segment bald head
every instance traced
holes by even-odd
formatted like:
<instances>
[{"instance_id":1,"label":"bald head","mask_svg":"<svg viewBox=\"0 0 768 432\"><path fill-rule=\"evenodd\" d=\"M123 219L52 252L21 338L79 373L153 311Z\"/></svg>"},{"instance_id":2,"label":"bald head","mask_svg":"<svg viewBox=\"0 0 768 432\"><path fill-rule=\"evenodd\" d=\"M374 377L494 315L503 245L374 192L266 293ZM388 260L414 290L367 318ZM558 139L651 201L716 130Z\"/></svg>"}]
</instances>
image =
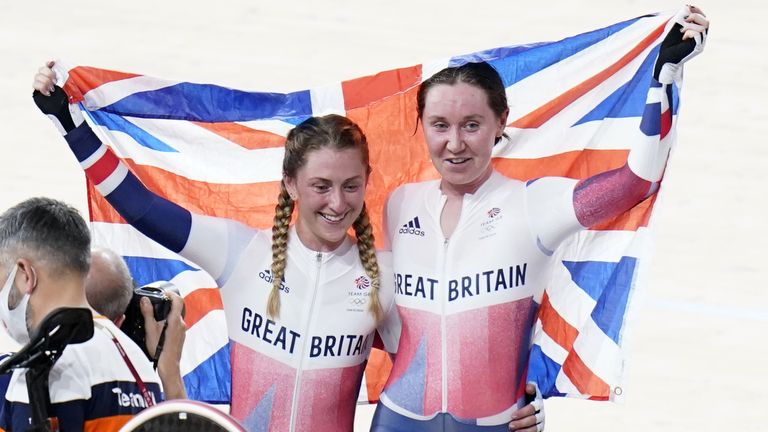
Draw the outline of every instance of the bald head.
<instances>
[{"instance_id":1,"label":"bald head","mask_svg":"<svg viewBox=\"0 0 768 432\"><path fill-rule=\"evenodd\" d=\"M91 267L86 279L86 297L91 307L111 320L115 322L122 319L124 313L133 295L133 282L128 269L121 256L108 249L100 248L94 248L91 252Z\"/></svg>"}]
</instances>

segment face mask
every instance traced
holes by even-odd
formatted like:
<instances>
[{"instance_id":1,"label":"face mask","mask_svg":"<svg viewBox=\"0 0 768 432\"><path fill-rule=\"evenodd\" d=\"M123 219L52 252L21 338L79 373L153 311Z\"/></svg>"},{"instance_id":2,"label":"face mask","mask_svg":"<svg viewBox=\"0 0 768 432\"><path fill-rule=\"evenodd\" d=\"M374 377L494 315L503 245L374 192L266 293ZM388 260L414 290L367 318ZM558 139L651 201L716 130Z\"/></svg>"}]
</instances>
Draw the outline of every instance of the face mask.
<instances>
[{"instance_id":1,"label":"face mask","mask_svg":"<svg viewBox=\"0 0 768 432\"><path fill-rule=\"evenodd\" d=\"M14 265L14 267L7 279L0 293L0 320L7 330L10 337L18 343L23 345L29 342L30 338L26 323L26 316L29 298L29 294L25 294L19 304L13 310L9 310L9 300L13 286L14 279L18 269L18 265Z\"/></svg>"}]
</instances>

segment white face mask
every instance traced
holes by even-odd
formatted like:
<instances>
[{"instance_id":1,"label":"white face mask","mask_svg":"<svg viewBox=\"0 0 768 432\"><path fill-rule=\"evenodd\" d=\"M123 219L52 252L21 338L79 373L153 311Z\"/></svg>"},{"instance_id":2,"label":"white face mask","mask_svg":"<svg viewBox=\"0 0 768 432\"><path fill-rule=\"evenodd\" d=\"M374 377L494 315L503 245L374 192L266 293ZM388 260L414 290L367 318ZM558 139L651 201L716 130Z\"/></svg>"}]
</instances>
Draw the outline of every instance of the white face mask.
<instances>
[{"instance_id":1,"label":"white face mask","mask_svg":"<svg viewBox=\"0 0 768 432\"><path fill-rule=\"evenodd\" d=\"M14 279L19 266L14 264L14 267L7 279L0 293L0 320L7 330L9 336L19 344L24 345L29 342L30 336L26 324L26 316L29 298L29 294L25 294L19 304L13 310L9 310L9 300L13 286Z\"/></svg>"}]
</instances>

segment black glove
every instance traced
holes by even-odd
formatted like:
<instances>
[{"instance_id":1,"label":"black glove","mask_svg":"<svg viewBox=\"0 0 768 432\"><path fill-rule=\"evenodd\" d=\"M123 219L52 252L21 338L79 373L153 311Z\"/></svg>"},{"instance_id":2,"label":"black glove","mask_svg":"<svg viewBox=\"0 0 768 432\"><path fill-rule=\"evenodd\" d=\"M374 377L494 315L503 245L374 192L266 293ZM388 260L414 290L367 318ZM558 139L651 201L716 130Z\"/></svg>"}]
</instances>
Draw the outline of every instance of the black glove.
<instances>
[{"instance_id":1,"label":"black glove","mask_svg":"<svg viewBox=\"0 0 768 432\"><path fill-rule=\"evenodd\" d=\"M653 76L655 80L664 84L670 84L680 75L681 71L680 69L685 62L699 54L704 48L707 29L698 37L683 40L684 32L681 31L684 27L679 23L687 17L689 12L679 13L675 18L676 22L667 34L661 45L658 57L654 69Z\"/></svg>"},{"instance_id":2,"label":"black glove","mask_svg":"<svg viewBox=\"0 0 768 432\"><path fill-rule=\"evenodd\" d=\"M73 119L70 110L68 96L61 87L55 86L53 91L50 96L46 96L36 90L33 93L33 100L38 107L44 114L54 116L59 122L66 133L70 132L78 126Z\"/></svg>"}]
</instances>

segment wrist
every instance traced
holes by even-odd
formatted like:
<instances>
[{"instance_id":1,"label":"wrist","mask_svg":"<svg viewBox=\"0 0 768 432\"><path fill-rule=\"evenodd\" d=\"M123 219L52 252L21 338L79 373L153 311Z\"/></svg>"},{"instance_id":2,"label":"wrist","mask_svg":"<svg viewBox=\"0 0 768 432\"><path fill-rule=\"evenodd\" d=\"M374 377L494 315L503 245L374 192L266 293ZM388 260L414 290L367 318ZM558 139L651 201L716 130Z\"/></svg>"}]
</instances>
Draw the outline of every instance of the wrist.
<instances>
[{"instance_id":1,"label":"wrist","mask_svg":"<svg viewBox=\"0 0 768 432\"><path fill-rule=\"evenodd\" d=\"M33 94L33 100L38 107L52 122L60 133L65 136L84 122L83 116L77 104L70 104L68 96L61 87L55 86L53 92L47 96L36 90Z\"/></svg>"},{"instance_id":2,"label":"wrist","mask_svg":"<svg viewBox=\"0 0 768 432\"><path fill-rule=\"evenodd\" d=\"M158 363L157 370L158 374L162 376L165 375L169 376L176 375L180 375L180 361L172 361L164 360L162 354Z\"/></svg>"}]
</instances>

